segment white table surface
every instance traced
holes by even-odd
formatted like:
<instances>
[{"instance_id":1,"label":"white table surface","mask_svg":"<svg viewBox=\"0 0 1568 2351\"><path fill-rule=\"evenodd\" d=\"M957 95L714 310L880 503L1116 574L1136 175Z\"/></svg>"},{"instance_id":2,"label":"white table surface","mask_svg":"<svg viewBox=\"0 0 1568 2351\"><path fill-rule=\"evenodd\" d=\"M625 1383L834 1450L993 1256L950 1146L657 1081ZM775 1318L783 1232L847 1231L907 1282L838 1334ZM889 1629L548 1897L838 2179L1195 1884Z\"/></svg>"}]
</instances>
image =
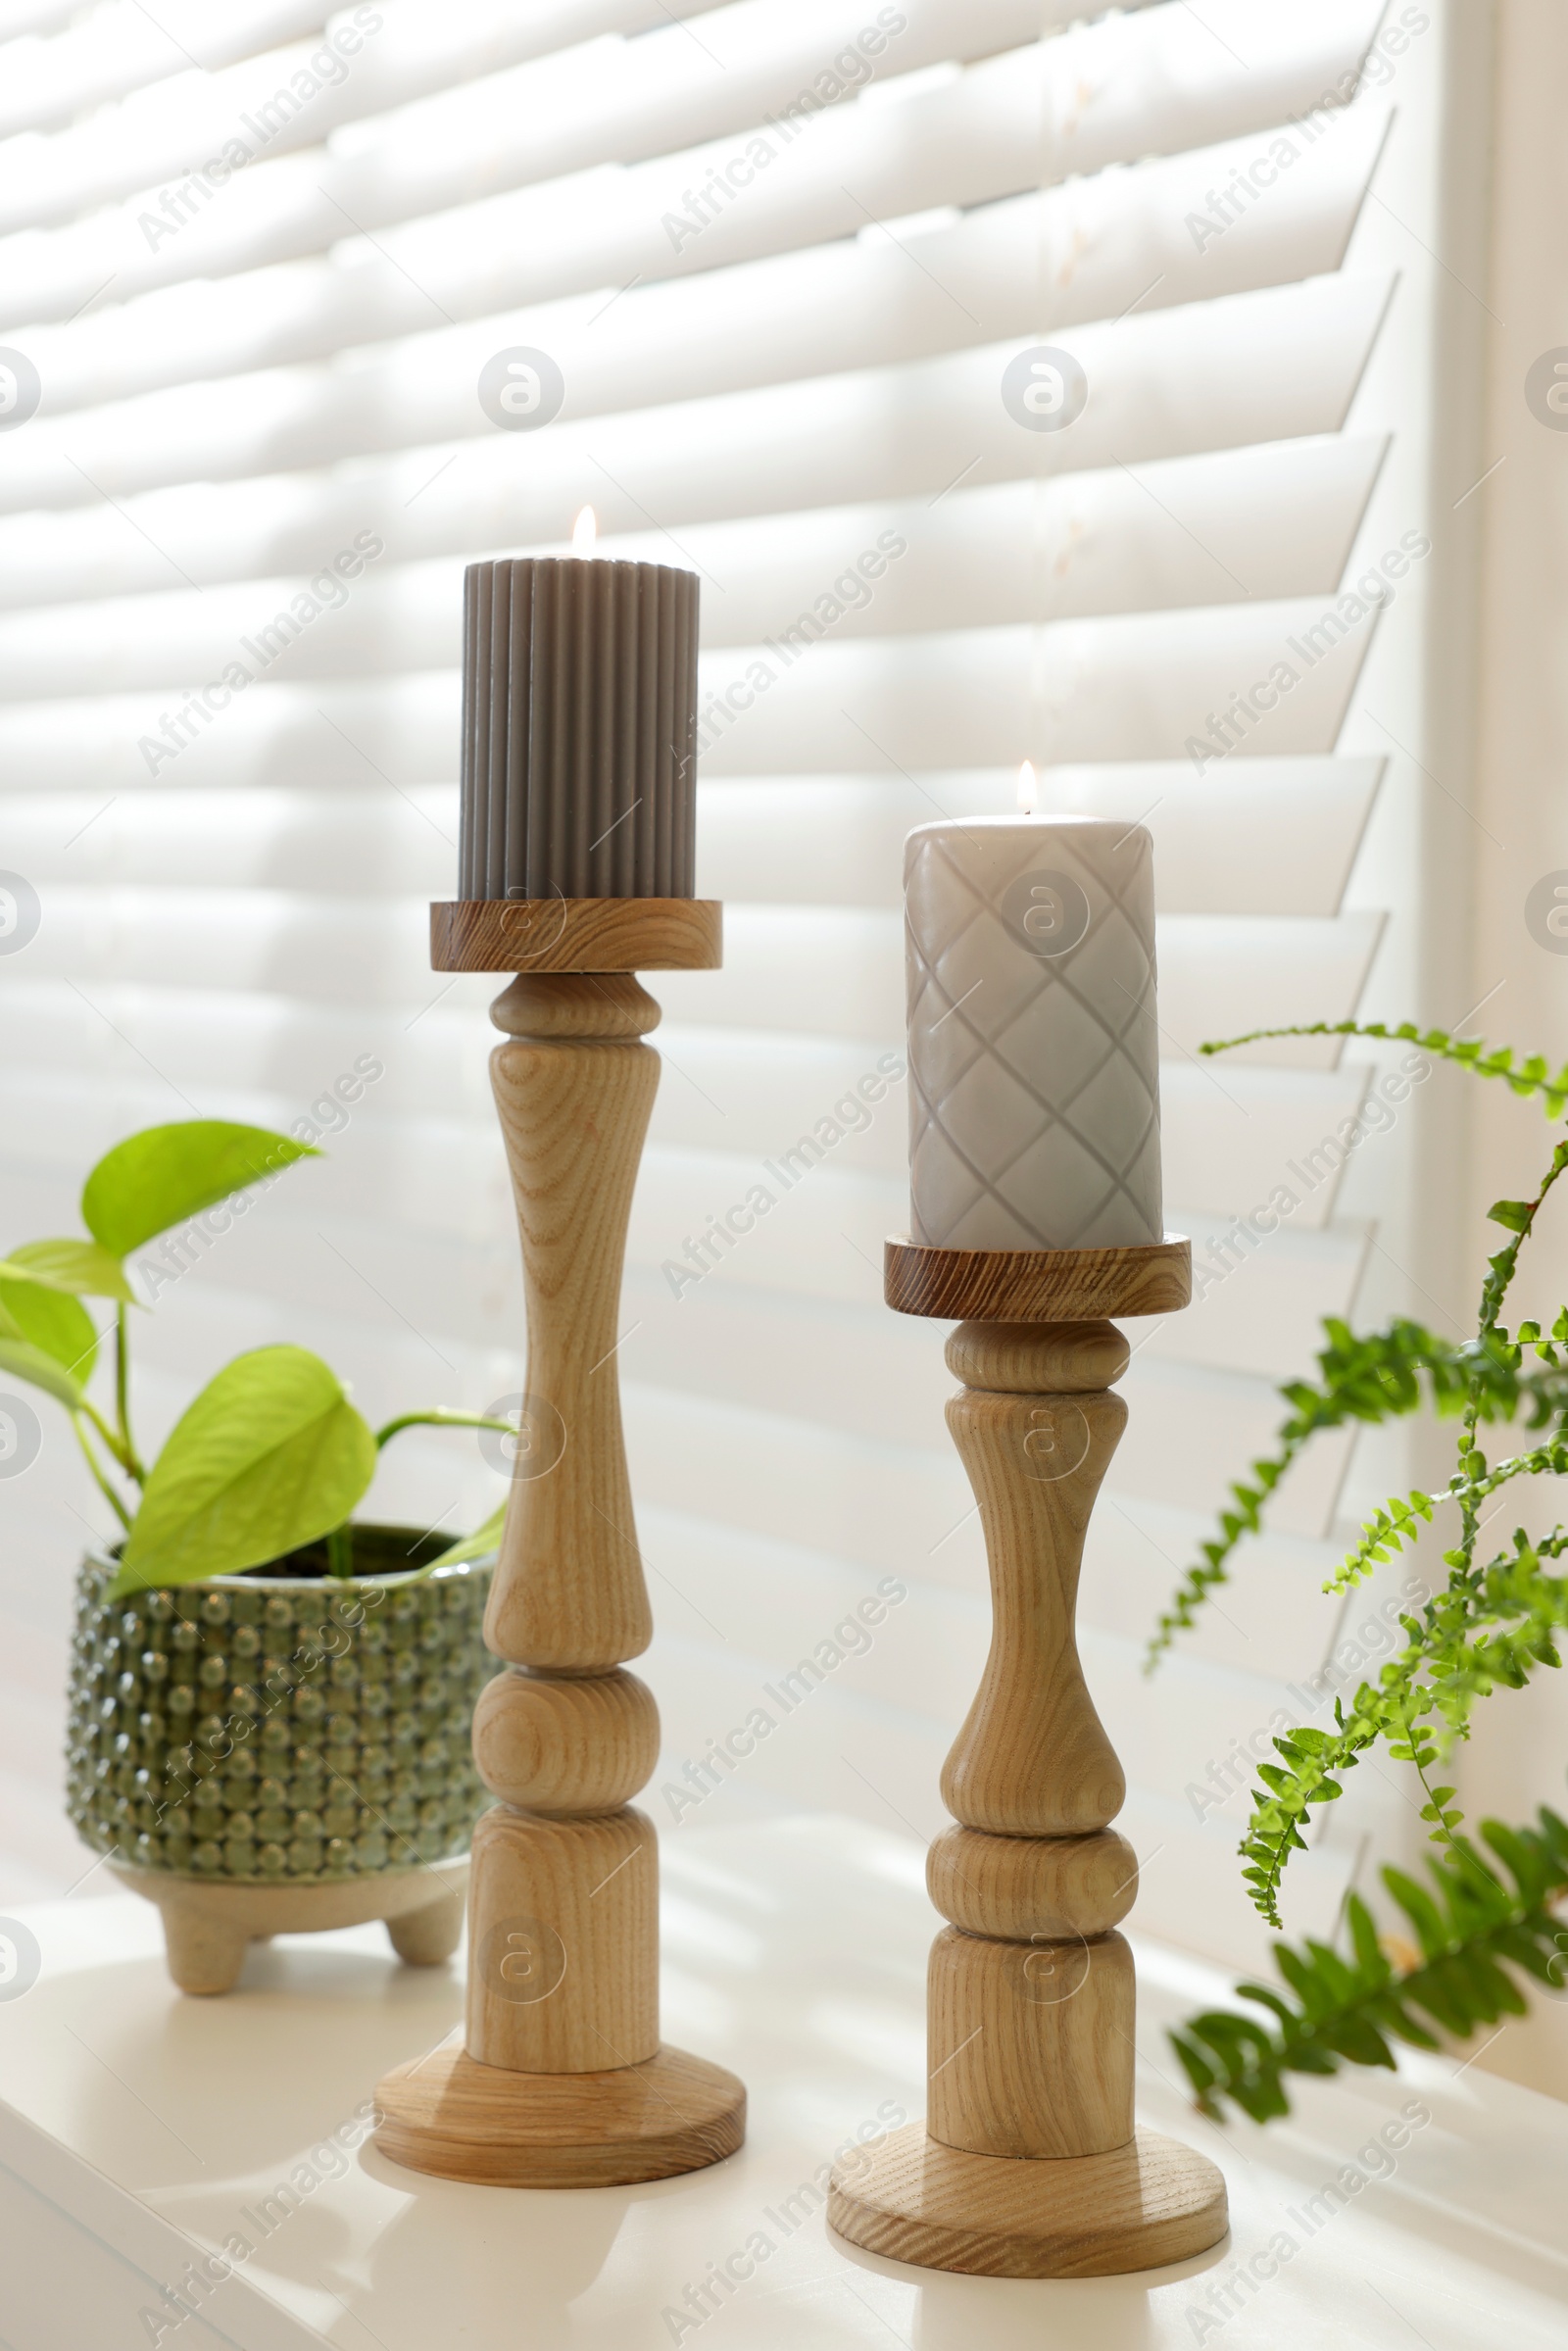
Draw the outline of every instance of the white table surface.
<instances>
[{"instance_id":1,"label":"white table surface","mask_svg":"<svg viewBox=\"0 0 1568 2351\"><path fill-rule=\"evenodd\" d=\"M819 2208L786 2235L779 2209L885 2101L922 2111L924 1959L936 1922L914 1842L822 1818L687 1836L664 1852L665 2036L736 2068L752 2091L748 2144L727 2163L675 2181L574 2193L467 2187L409 2174L366 2146L318 2185L184 2321L159 2299L200 2250L218 2249L328 2132L351 2121L385 2068L454 2033L461 2014L460 1969L403 1970L375 1927L253 1948L240 1990L217 2001L182 1998L164 1974L157 1913L133 1896L74 1900L19 1912L43 1951L38 1981L0 2006L0 2343L9 2351L294 2350L325 2341L351 2351L652 2351L676 2341L708 2351L885 2351L895 2341L918 2351L1171 2351L1198 2343L1278 2351L1562 2350L1568 2335L1568 2107L1446 2058L1407 2054L1399 2072L1302 2084L1288 2125L1209 2127L1186 2104L1162 2025L1226 1993L1226 1981L1194 1960L1140 1941L1140 2120L1191 2139L1221 2162L1231 2190L1232 2237L1210 2255L1152 2274L1071 2283L955 2278L863 2255L828 2234ZM1313 2231L1303 2208L1410 2098L1431 2113L1394 2163ZM688 2288L760 2231L770 2254L701 2325L681 2308ZM1298 2248L1268 2281L1226 2293L1225 2282L1284 2230Z\"/></svg>"}]
</instances>

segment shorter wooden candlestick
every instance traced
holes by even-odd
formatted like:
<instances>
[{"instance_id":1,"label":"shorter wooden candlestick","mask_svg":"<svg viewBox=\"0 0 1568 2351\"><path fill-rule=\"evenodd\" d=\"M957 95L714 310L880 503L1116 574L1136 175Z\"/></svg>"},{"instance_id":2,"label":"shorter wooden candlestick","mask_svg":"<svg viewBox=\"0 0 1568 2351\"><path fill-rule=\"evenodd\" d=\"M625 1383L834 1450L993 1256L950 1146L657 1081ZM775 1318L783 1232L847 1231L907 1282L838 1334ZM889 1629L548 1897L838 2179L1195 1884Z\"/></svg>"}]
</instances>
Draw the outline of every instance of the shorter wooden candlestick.
<instances>
[{"instance_id":1,"label":"shorter wooden candlestick","mask_svg":"<svg viewBox=\"0 0 1568 2351\"><path fill-rule=\"evenodd\" d=\"M623 1664L648 1647L653 1622L635 1535L618 1402L616 1324L627 1222L641 1149L659 1079L659 1054L642 1041L661 1016L635 969L710 967L719 960L719 908L713 902L633 900L460 903L432 909L433 962L454 971L528 966L491 1008L504 1037L490 1067L515 1198L523 1259L529 1347L522 1434L485 1637L511 1669L490 1682L474 1714L474 1761L497 1801L473 1836L466 2046L409 2061L380 2083L379 2148L407 2167L474 2182L552 2187L651 2180L701 2168L732 2153L744 2137L745 2086L727 2069L660 2043L657 1843L653 1823L630 1803L656 1766L660 1722L653 1694Z\"/></svg>"},{"instance_id":2,"label":"shorter wooden candlestick","mask_svg":"<svg viewBox=\"0 0 1568 2351\"><path fill-rule=\"evenodd\" d=\"M943 1771L942 1792L957 1823L928 1852L928 1890L950 1924L932 1947L928 1978L928 2115L833 2173L828 2218L841 2235L870 2251L928 2268L1016 2278L1100 2276L1174 2263L1217 2243L1228 2228L1224 2180L1214 2165L1183 2144L1134 2127L1135 1982L1131 1950L1116 1929L1135 1901L1137 1863L1130 1844L1108 1826L1124 1800L1125 1779L1084 1683L1072 1624L1083 1546L1094 1500L1128 1415L1112 1385L1127 1367L1128 1347L1105 1315L1169 1311L1189 1301L1190 1246L1170 1239L1149 1248L1039 1252L951 1250L890 1242L884 1279L889 1302L909 1313L967 1316L947 1342L947 1363L964 1385L948 1405L949 1425L976 1494L990 1561L995 1630L981 1687Z\"/></svg>"}]
</instances>

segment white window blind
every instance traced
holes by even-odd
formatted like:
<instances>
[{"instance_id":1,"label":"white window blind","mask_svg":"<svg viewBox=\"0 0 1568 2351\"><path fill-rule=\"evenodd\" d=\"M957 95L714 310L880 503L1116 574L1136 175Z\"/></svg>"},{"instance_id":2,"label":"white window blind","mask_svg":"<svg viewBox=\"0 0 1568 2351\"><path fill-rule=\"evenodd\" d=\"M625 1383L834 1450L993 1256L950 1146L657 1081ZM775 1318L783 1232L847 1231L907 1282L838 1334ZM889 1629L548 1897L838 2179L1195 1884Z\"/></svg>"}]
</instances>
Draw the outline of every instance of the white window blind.
<instances>
[{"instance_id":1,"label":"white window blind","mask_svg":"<svg viewBox=\"0 0 1568 2351\"><path fill-rule=\"evenodd\" d=\"M194 1111L292 1124L363 1054L384 1069L326 1145L172 1288L138 1332L154 1439L227 1353L283 1336L319 1348L377 1415L423 1400L484 1405L521 1385L521 1308L511 1209L485 1077L487 985L428 973L424 902L454 893L462 569L473 557L560 547L591 503L607 553L691 563L704 574L699 889L727 900L725 970L662 978L664 1073L634 1216L620 1355L667 1750L647 1799L662 1830L822 1805L935 1829L938 1764L978 1678L989 1612L971 1501L942 1425L942 1331L881 1307L880 1242L906 1222L903 1087L864 1125L833 1106L904 1042L899 843L913 822L1008 807L1022 758L1043 770L1045 807L1146 817L1157 840L1167 1200L1202 1258L1356 1110L1369 1073L1313 1043L1200 1063L1203 1037L1353 1011L1389 943L1375 810L1420 694L1419 416L1384 354L1421 349L1424 251L1369 220L1369 191L1400 173L1397 81L1424 89L1438 41L1423 11L1367 0L1162 0L1081 22L1073 0L757 0L671 13L654 0L382 0L330 16L308 3L71 7L0 6L0 344L37 371L37 413L0 435L0 860L38 892L38 934L1 963L5 1236L73 1229L79 1172L122 1131ZM1132 1787L1124 1824L1151 1863L1139 1923L1234 1957L1251 1948L1215 1765L1269 1722L1332 1634L1316 1597L1349 1447L1333 1443L1287 1486L1246 1581L1152 1685L1137 1676L1140 1644L1216 1502L1276 1421L1275 1381L1305 1367L1318 1316L1354 1297L1395 1157L1346 1216L1333 1171L1191 1311L1136 1338L1131 1425L1094 1525L1082 1645ZM50 1780L70 1571L94 1507L57 1423L33 1471L1 1487L8 1878L20 1897L76 1875ZM377 1511L459 1528L493 1505L497 1479L467 1440L408 1438L371 1497ZM865 1654L843 1653L747 1759L687 1774L886 1577L906 1588ZM487 361L514 347L547 353L565 390L543 430L501 430L476 389ZM1089 396L1065 430L1032 431L1002 395L1008 363L1041 344L1072 355ZM704 1230L760 1184L777 1203L710 1267ZM1310 1916L1331 1914L1348 1862L1337 1848L1300 1865ZM1358 701L1384 640L1404 647L1372 723ZM368 560L341 596L308 584L356 544ZM215 713L198 696L237 661L250 677ZM776 1171L806 1135L820 1158L787 1184Z\"/></svg>"}]
</instances>

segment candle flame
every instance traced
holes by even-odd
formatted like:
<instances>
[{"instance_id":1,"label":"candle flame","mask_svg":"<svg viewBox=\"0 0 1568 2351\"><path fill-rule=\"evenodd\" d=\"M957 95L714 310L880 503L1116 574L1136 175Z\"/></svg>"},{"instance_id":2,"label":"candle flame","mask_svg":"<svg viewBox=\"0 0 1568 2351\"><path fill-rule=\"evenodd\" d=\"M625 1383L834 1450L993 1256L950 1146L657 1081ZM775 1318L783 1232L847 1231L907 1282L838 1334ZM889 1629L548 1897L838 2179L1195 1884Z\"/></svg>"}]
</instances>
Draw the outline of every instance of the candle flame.
<instances>
[{"instance_id":1,"label":"candle flame","mask_svg":"<svg viewBox=\"0 0 1568 2351\"><path fill-rule=\"evenodd\" d=\"M1027 814L1034 814L1036 806L1037 788L1036 773L1031 762L1026 759L1020 765L1017 787L1017 804L1021 811Z\"/></svg>"},{"instance_id":2,"label":"candle flame","mask_svg":"<svg viewBox=\"0 0 1568 2351\"><path fill-rule=\"evenodd\" d=\"M592 557L598 532L594 511L591 507L584 507L577 515L573 527L571 541L573 557L583 558Z\"/></svg>"}]
</instances>

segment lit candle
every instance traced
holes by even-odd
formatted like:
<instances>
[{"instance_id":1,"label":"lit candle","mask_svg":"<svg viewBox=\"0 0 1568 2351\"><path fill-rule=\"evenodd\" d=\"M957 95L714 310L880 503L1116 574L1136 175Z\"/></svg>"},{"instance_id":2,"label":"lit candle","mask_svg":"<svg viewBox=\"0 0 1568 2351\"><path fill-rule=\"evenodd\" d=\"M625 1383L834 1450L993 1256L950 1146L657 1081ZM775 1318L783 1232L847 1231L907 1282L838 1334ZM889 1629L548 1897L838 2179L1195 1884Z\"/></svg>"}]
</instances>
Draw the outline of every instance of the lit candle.
<instances>
[{"instance_id":1,"label":"lit candle","mask_svg":"<svg viewBox=\"0 0 1568 2351\"><path fill-rule=\"evenodd\" d=\"M575 520L570 557L501 560L470 564L466 571L460 894L465 900L641 896L691 897L694 891L698 578L688 571L659 564L595 559L593 510L585 508Z\"/></svg>"},{"instance_id":2,"label":"lit candle","mask_svg":"<svg viewBox=\"0 0 1568 2351\"><path fill-rule=\"evenodd\" d=\"M1018 779L1021 815L926 824L908 835L906 850L906 952L910 1100L911 1239L919 1244L973 1249L1056 1249L1148 1244L1162 1239L1152 841L1144 827L1102 818L1034 815L1034 775L1026 763Z\"/></svg>"}]
</instances>

